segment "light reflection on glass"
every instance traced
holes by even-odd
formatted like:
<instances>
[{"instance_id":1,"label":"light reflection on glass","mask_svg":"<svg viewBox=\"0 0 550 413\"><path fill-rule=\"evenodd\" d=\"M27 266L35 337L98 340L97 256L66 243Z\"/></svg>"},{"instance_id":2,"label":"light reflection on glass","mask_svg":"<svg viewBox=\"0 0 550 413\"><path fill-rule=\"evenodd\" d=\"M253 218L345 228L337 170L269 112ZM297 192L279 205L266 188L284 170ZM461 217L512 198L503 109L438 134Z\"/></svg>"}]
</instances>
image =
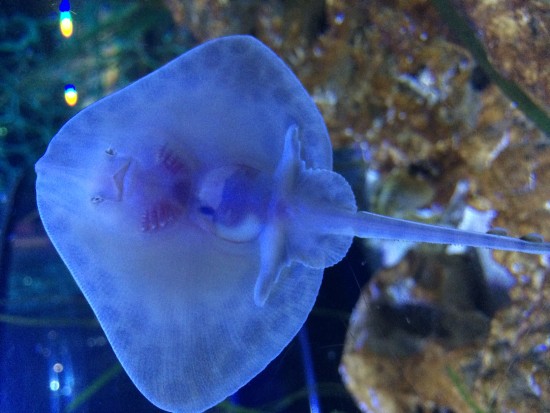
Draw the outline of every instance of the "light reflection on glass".
<instances>
[{"instance_id":1,"label":"light reflection on glass","mask_svg":"<svg viewBox=\"0 0 550 413\"><path fill-rule=\"evenodd\" d=\"M59 390L60 386L60 384L58 380L51 380L50 383L50 390L55 391Z\"/></svg>"}]
</instances>

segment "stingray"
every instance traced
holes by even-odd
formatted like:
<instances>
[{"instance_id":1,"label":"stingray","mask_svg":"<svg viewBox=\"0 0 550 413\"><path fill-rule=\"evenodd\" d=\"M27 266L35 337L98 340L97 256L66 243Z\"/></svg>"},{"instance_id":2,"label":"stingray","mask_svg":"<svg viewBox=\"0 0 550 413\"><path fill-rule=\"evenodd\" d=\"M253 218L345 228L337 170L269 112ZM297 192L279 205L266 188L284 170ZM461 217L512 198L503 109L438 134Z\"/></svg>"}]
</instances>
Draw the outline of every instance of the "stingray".
<instances>
[{"instance_id":1,"label":"stingray","mask_svg":"<svg viewBox=\"0 0 550 413\"><path fill-rule=\"evenodd\" d=\"M457 244L543 254L550 254L550 244L411 222L356 210L355 198L346 179L332 171L332 149L323 118L296 76L269 48L250 36L231 36L210 41L186 53L142 79L84 109L61 128L36 166L38 209L48 235L91 306L124 369L140 391L156 406L171 412L195 412L205 410L232 394L266 367L300 330L316 299L324 270L344 258L354 236L360 237Z\"/></svg>"}]
</instances>

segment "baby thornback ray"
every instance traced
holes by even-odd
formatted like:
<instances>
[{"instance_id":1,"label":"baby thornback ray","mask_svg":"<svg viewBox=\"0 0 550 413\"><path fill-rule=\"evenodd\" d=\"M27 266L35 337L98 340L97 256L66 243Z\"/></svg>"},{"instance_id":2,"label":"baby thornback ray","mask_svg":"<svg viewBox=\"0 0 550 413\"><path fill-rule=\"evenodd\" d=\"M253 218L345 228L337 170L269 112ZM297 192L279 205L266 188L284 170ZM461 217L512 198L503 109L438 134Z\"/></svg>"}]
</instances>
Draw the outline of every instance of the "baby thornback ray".
<instances>
[{"instance_id":1,"label":"baby thornback ray","mask_svg":"<svg viewBox=\"0 0 550 413\"><path fill-rule=\"evenodd\" d=\"M355 199L345 179L332 171L331 145L322 117L298 80L277 56L253 37L233 36L205 43L124 89L88 107L68 122L52 140L46 153L36 165L38 206L46 231L92 307L124 369L143 394L158 407L175 412L197 412L209 408L239 389L279 354L300 329L315 301L324 269L343 259L354 236L457 244L549 254L550 245L427 225L356 211Z\"/></svg>"}]
</instances>

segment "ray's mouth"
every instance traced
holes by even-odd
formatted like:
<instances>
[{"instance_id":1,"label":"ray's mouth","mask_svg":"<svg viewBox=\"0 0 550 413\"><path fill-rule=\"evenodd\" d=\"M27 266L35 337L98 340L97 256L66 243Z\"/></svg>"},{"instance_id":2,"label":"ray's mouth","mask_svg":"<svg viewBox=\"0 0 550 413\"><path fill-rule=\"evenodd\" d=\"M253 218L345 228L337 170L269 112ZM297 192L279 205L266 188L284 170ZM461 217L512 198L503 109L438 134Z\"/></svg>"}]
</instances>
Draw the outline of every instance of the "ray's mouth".
<instances>
[{"instance_id":1,"label":"ray's mouth","mask_svg":"<svg viewBox=\"0 0 550 413\"><path fill-rule=\"evenodd\" d=\"M112 177L116 189L116 193L115 200L118 201L122 201L123 197L125 182L125 178L131 162L129 159L121 161L121 166L117 170Z\"/></svg>"},{"instance_id":2,"label":"ray's mouth","mask_svg":"<svg viewBox=\"0 0 550 413\"><path fill-rule=\"evenodd\" d=\"M124 200L125 192L128 186L127 179L127 175L132 159L126 158L119 159L111 160L108 165L103 167L97 175L97 181L99 185L92 195L90 199L93 204L98 204L102 203L106 200L116 202L120 202Z\"/></svg>"}]
</instances>

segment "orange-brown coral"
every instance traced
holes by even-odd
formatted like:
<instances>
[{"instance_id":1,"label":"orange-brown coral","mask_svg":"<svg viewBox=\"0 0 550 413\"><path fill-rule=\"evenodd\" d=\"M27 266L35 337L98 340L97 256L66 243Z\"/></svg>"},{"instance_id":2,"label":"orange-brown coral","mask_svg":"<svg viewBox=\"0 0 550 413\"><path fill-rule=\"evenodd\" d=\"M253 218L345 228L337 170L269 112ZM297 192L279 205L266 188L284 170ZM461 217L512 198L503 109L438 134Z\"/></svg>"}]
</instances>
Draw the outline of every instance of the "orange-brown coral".
<instances>
[{"instance_id":1,"label":"orange-brown coral","mask_svg":"<svg viewBox=\"0 0 550 413\"><path fill-rule=\"evenodd\" d=\"M441 248L426 248L409 252L402 262L391 269L380 271L363 290L351 318L340 370L346 384L360 404L369 407L363 410L375 413L394 413L448 409L458 412L469 412L473 404L463 395L455 377L471 386L471 380L479 375L484 342L489 333L490 317L501 303L496 300L498 296L484 277L475 253L460 255L446 255ZM474 395L475 403L479 404L479 395Z\"/></svg>"}]
</instances>

